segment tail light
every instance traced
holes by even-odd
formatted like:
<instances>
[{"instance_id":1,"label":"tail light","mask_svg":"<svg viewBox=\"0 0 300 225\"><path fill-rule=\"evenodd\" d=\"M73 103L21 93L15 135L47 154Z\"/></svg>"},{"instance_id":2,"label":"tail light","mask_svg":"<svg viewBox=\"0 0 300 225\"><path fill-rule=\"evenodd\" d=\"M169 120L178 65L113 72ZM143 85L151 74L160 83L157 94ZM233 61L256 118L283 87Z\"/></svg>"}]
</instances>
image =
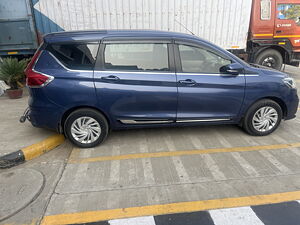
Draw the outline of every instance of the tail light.
<instances>
[{"instance_id":1,"label":"tail light","mask_svg":"<svg viewBox=\"0 0 300 225\"><path fill-rule=\"evenodd\" d=\"M28 87L35 88L43 87L44 86L51 82L54 78L54 77L40 73L40 72L34 70L34 66L35 66L37 60L42 52L41 50L37 50L30 62L24 71L26 76L26 84Z\"/></svg>"}]
</instances>

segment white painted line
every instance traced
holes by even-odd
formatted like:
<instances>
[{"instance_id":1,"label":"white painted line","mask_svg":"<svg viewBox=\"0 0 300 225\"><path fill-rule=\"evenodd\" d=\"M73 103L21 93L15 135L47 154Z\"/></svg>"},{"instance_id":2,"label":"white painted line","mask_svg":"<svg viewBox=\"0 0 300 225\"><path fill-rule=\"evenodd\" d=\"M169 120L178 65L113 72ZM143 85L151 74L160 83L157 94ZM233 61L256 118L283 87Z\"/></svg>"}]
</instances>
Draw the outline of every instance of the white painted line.
<instances>
[{"instance_id":1,"label":"white painted line","mask_svg":"<svg viewBox=\"0 0 300 225\"><path fill-rule=\"evenodd\" d=\"M110 225L156 225L155 222L154 217L152 216L149 216L145 217L141 217L125 219L120 219L108 221Z\"/></svg>"},{"instance_id":2,"label":"white painted line","mask_svg":"<svg viewBox=\"0 0 300 225\"><path fill-rule=\"evenodd\" d=\"M191 182L189 178L189 176L182 162L180 157L179 156L175 156L171 158L173 159L172 160L178 176L180 180L181 183L189 183ZM169 150L171 151L175 151L176 147L174 144L174 142L169 134L167 134L164 139L164 140L167 145Z\"/></svg>"},{"instance_id":3,"label":"white painted line","mask_svg":"<svg viewBox=\"0 0 300 225\"><path fill-rule=\"evenodd\" d=\"M185 137L189 139L189 140L193 145L195 150L196 149L205 149L204 145L203 144L199 138L192 135L186 135Z\"/></svg>"},{"instance_id":4,"label":"white painted line","mask_svg":"<svg viewBox=\"0 0 300 225\"><path fill-rule=\"evenodd\" d=\"M291 172L289 168L288 168L276 159L270 152L264 151L259 151L260 155L261 154L270 162L282 173L287 174L287 173L290 174Z\"/></svg>"},{"instance_id":5,"label":"white painted line","mask_svg":"<svg viewBox=\"0 0 300 225\"><path fill-rule=\"evenodd\" d=\"M155 179L153 174L153 170L151 160L150 158L143 158L142 160L144 176L145 182L147 185L151 185L155 184Z\"/></svg>"},{"instance_id":6,"label":"white painted line","mask_svg":"<svg viewBox=\"0 0 300 225\"><path fill-rule=\"evenodd\" d=\"M120 168L120 161L116 160L115 161L111 161L110 171L109 184L111 185L115 185L119 184Z\"/></svg>"},{"instance_id":7,"label":"white painted line","mask_svg":"<svg viewBox=\"0 0 300 225\"><path fill-rule=\"evenodd\" d=\"M213 210L209 211L210 215L212 218L215 225L264 225L264 224L256 215L250 207L242 207L238 208L233 208L225 209Z\"/></svg>"},{"instance_id":8,"label":"white painted line","mask_svg":"<svg viewBox=\"0 0 300 225\"><path fill-rule=\"evenodd\" d=\"M112 161L110 167L110 171L109 184L112 185L117 185L119 184L120 174L120 161ZM117 155L121 154L121 150L119 145L113 145L112 148L112 155Z\"/></svg>"},{"instance_id":9,"label":"white painted line","mask_svg":"<svg viewBox=\"0 0 300 225\"><path fill-rule=\"evenodd\" d=\"M300 150L297 148L291 148L290 150L295 154L300 157Z\"/></svg>"},{"instance_id":10,"label":"white painted line","mask_svg":"<svg viewBox=\"0 0 300 225\"><path fill-rule=\"evenodd\" d=\"M190 183L191 181L187 172L186 171L184 166L179 156L175 156L173 157L172 158L173 162L179 178L181 183Z\"/></svg>"},{"instance_id":11,"label":"white painted line","mask_svg":"<svg viewBox=\"0 0 300 225\"><path fill-rule=\"evenodd\" d=\"M219 180L226 180L226 179L225 175L221 172L219 167L218 167L216 163L213 159L209 154L205 154L207 155L201 155L201 156L204 160L206 164L207 167L211 173L213 175L214 179Z\"/></svg>"},{"instance_id":12,"label":"white painted line","mask_svg":"<svg viewBox=\"0 0 300 225\"><path fill-rule=\"evenodd\" d=\"M252 177L258 177L259 175L259 174L255 169L254 167L250 165L246 159L244 159L239 152L231 152L231 154L243 169Z\"/></svg>"}]
</instances>

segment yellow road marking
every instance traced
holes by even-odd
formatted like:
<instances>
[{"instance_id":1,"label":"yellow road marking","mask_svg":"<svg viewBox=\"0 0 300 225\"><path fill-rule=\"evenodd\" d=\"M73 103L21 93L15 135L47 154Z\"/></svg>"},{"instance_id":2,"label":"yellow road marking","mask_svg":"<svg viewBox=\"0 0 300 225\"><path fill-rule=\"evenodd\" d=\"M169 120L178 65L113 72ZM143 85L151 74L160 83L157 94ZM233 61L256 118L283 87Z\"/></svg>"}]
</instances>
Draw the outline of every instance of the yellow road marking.
<instances>
[{"instance_id":1,"label":"yellow road marking","mask_svg":"<svg viewBox=\"0 0 300 225\"><path fill-rule=\"evenodd\" d=\"M21 149L24 155L25 159L26 160L30 160L39 156L51 150L64 142L64 136L60 134L56 134L52 136L51 136L44 140L35 144L29 146L25 148Z\"/></svg>"},{"instance_id":2,"label":"yellow road marking","mask_svg":"<svg viewBox=\"0 0 300 225\"><path fill-rule=\"evenodd\" d=\"M269 36L273 36L273 34L253 34L254 37Z\"/></svg>"},{"instance_id":3,"label":"yellow road marking","mask_svg":"<svg viewBox=\"0 0 300 225\"><path fill-rule=\"evenodd\" d=\"M273 145L253 146L242 147L222 148L208 149L196 150L174 151L162 152L140 153L123 155L109 156L105 156L90 158L83 158L71 159L70 158L69 163L86 163L103 161L122 160L132 159L147 158L157 158L162 157L179 156L188 155L209 154L216 153L237 152L252 151L267 150L284 149L291 148L300 147L300 142L296 142L298 143L284 144Z\"/></svg>"},{"instance_id":4,"label":"yellow road marking","mask_svg":"<svg viewBox=\"0 0 300 225\"><path fill-rule=\"evenodd\" d=\"M273 34L253 34L254 37L258 37L271 36L275 38L285 38L294 37L299 38L300 36L300 35L278 35L274 36Z\"/></svg>"},{"instance_id":5,"label":"yellow road marking","mask_svg":"<svg viewBox=\"0 0 300 225\"><path fill-rule=\"evenodd\" d=\"M8 52L8 56L9 55L17 54L19 52L15 51L13 52Z\"/></svg>"},{"instance_id":6,"label":"yellow road marking","mask_svg":"<svg viewBox=\"0 0 300 225\"><path fill-rule=\"evenodd\" d=\"M300 35L284 35L282 36L274 36L274 38L282 38L295 37L300 37Z\"/></svg>"},{"instance_id":7,"label":"yellow road marking","mask_svg":"<svg viewBox=\"0 0 300 225\"><path fill-rule=\"evenodd\" d=\"M300 191L291 192L279 193L265 195L258 195L232 198L216 199L200 201L185 202L155 205L143 206L139 207L123 208L107 210L95 211L90 211L66 214L62 214L45 216L42 221L41 225L59 225L70 224L85 223L108 220L143 216L167 214L188 212L208 210L216 209L221 208L227 208L258 205L265 204L269 204L296 200L300 199Z\"/></svg>"},{"instance_id":8,"label":"yellow road marking","mask_svg":"<svg viewBox=\"0 0 300 225\"><path fill-rule=\"evenodd\" d=\"M75 159L79 158L80 150L81 152L80 148L76 148L75 146L72 150L72 151L69 157L68 162L72 161L73 160L77 160Z\"/></svg>"}]
</instances>

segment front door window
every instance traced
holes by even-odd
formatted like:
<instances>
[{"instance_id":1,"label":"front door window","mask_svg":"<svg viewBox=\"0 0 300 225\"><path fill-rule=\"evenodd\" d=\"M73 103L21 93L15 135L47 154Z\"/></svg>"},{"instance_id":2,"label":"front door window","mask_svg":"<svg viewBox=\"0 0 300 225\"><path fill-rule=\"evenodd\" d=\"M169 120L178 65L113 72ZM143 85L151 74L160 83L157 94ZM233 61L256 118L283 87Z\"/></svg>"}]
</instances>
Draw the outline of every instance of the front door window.
<instances>
[{"instance_id":1,"label":"front door window","mask_svg":"<svg viewBox=\"0 0 300 225\"><path fill-rule=\"evenodd\" d=\"M216 74L220 73L220 68L226 65L231 64L231 60L225 58L210 50L209 50L202 48L185 45L179 45L179 51L181 60L182 72L191 73L199 73Z\"/></svg>"},{"instance_id":2,"label":"front door window","mask_svg":"<svg viewBox=\"0 0 300 225\"><path fill-rule=\"evenodd\" d=\"M300 26L300 4L278 4L278 14L277 18L281 20L294 20L297 25Z\"/></svg>"}]
</instances>

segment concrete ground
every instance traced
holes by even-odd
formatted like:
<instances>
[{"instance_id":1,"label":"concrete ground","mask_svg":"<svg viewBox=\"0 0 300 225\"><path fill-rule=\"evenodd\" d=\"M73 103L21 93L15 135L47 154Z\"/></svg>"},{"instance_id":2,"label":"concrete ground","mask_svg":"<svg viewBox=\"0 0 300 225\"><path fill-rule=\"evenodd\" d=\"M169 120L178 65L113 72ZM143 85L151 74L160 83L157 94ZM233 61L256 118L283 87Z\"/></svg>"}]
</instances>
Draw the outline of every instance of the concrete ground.
<instances>
[{"instance_id":1,"label":"concrete ground","mask_svg":"<svg viewBox=\"0 0 300 225\"><path fill-rule=\"evenodd\" d=\"M63 218L67 221L68 215L86 216L85 212L98 212L105 210L197 201L220 199L233 199L261 195L271 195L275 193L287 193L292 196L300 190L300 115L298 111L297 118L289 121L283 121L277 131L267 137L251 137L236 126L211 126L176 128L143 129L112 132L106 142L96 148L88 149L81 149L75 148L67 141L61 146L36 159L14 168L4 171L14 171L18 168L39 170L45 178L45 185L39 196L25 208L0 224L39 224L43 218L53 221ZM20 126L26 134L27 139L35 134L42 132L47 136L47 132L32 127L28 123ZM296 79L300 88L300 69L286 66L286 70ZM9 123L0 126L1 134L5 129L9 129ZM2 140L14 140L7 133ZM2 108L2 102L14 101L0 98ZM16 124L12 115L10 120ZM275 198L280 201L281 195ZM20 104L16 108L23 109ZM31 140L23 140L28 144ZM23 102L25 98L17 101ZM25 135L20 131L21 136Z\"/></svg>"},{"instance_id":2,"label":"concrete ground","mask_svg":"<svg viewBox=\"0 0 300 225\"><path fill-rule=\"evenodd\" d=\"M22 148L38 142L55 133L44 129L35 128L28 122L23 124L18 121L20 117L28 106L28 93L25 87L24 89L24 96L19 99L9 99L6 95L0 96L0 112L1 110L0 119L0 132L1 136L0 143L0 156L16 151Z\"/></svg>"}]
</instances>

